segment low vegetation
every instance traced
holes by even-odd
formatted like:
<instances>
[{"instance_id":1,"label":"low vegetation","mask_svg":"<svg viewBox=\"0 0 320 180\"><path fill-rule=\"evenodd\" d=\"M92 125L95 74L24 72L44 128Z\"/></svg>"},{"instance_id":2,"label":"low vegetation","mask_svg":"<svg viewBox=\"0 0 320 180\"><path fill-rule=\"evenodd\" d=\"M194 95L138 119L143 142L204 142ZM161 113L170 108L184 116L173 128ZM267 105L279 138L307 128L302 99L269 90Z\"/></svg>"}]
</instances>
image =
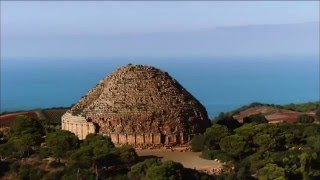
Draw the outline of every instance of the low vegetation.
<instances>
[{"instance_id":1,"label":"low vegetation","mask_svg":"<svg viewBox=\"0 0 320 180\"><path fill-rule=\"evenodd\" d=\"M61 130L54 130L46 131L44 127L39 121L23 115L19 115L11 125L9 134L5 135L4 133L0 133L0 178L17 179L82 179L86 180L95 179L144 179L148 180L159 179L197 179L204 178L211 179L208 175L202 174L194 170L184 168L181 164L170 161L162 162L158 159L147 159L141 162L138 157L135 150L129 146L116 147L108 136L104 136L97 134L89 134L84 141L80 141L72 132Z\"/></svg>"},{"instance_id":2,"label":"low vegetation","mask_svg":"<svg viewBox=\"0 0 320 180\"><path fill-rule=\"evenodd\" d=\"M311 123L315 121L315 118L311 116L306 114L303 114L298 117L298 122L301 123Z\"/></svg>"},{"instance_id":3,"label":"low vegetation","mask_svg":"<svg viewBox=\"0 0 320 180\"><path fill-rule=\"evenodd\" d=\"M72 132L59 130L58 124L53 121L38 121L24 115L17 116L7 132L0 132L0 179L89 179L167 179L289 179L320 179L320 125L314 122L320 119L319 102L296 105L292 104L283 106L275 105L266 105L302 112L298 119L297 123L268 124L264 116L260 114L244 118L244 123L240 123L231 116L247 108L264 105L260 103L253 103L228 113L221 113L215 119L215 123L202 134L196 135L191 142L192 151L201 151L201 156L206 159L217 159L235 168L233 173L210 176L191 169L184 168L181 164L171 161L161 162L158 158L140 159L133 148L129 146L116 147L109 137L96 134L89 134L86 139L81 141ZM61 114L61 109L48 109L42 111L51 113L47 117L57 118L56 113ZM306 112L316 111L315 116L311 116Z\"/></svg>"},{"instance_id":4,"label":"low vegetation","mask_svg":"<svg viewBox=\"0 0 320 180\"><path fill-rule=\"evenodd\" d=\"M296 104L293 103L284 105L272 104L256 102L249 104L251 105L246 105L239 108L235 110L228 112L227 114L230 116L234 115L242 111L252 107L264 106L277 108L289 110L300 112L306 112L318 110L320 109L320 102L318 101L314 102L311 102Z\"/></svg>"},{"instance_id":5,"label":"low vegetation","mask_svg":"<svg viewBox=\"0 0 320 180\"><path fill-rule=\"evenodd\" d=\"M192 140L191 144L194 151L202 151L202 157L208 159L218 159L235 167L235 172L224 176L224 178L239 179L253 179L257 178L262 179L316 179L320 178L320 124L309 123L308 117L303 116L300 121L304 123L288 124L289 123L278 124L269 124L262 121L264 117L254 117L252 121L249 121L241 126L229 117L224 121L231 121L223 123L219 121L206 130L204 134L197 136Z\"/></svg>"}]
</instances>

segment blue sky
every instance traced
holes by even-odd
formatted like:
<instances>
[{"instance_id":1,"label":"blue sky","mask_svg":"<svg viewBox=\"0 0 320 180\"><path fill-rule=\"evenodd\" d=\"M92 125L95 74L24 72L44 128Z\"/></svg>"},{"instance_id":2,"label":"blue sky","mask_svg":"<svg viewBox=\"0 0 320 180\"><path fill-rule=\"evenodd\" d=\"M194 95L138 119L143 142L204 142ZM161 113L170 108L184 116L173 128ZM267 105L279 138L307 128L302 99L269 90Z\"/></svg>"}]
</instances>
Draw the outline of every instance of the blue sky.
<instances>
[{"instance_id":1,"label":"blue sky","mask_svg":"<svg viewBox=\"0 0 320 180\"><path fill-rule=\"evenodd\" d=\"M57 1L41 2L20 1L18 2L1 1L1 48L3 57L12 57L16 56L20 57L69 56L83 55L92 56L114 56L121 53L126 55L126 51L120 48L112 49L113 54L108 51L104 54L102 49L98 52L89 48L99 49L102 45L108 47L112 45L105 45L103 41L98 40L94 43L91 37L99 38L122 36L122 43L127 44L123 37L127 35L131 37L137 35L164 32L194 32L214 29L218 27L227 27L266 24L286 24L312 22L319 22L319 2L315 1L300 2L288 1L281 2L273 1L267 1L263 2L251 1L240 2L236 1L228 2L216 2L206 1L202 2L188 1L175 1L171 2L165 1L151 2L139 1L129 2L92 2L84 1L62 2ZM158 52L155 50L151 53L146 54L157 56L159 53L166 54L166 52ZM168 56L185 53L180 51L167 53ZM144 56L143 51L137 53L130 53L134 55ZM88 44L89 40L92 45L90 47L78 45L81 44ZM76 54L80 51L84 51L88 50L88 54ZM71 49L66 51L64 45L69 47L66 47Z\"/></svg>"}]
</instances>

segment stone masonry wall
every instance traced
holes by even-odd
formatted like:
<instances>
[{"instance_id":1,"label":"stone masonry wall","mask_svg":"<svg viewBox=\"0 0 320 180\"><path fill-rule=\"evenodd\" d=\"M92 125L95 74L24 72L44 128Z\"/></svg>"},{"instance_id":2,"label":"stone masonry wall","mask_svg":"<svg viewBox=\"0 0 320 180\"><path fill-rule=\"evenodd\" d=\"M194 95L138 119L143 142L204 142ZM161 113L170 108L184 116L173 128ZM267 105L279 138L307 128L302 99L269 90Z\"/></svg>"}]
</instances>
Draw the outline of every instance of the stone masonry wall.
<instances>
[{"instance_id":1,"label":"stone masonry wall","mask_svg":"<svg viewBox=\"0 0 320 180\"><path fill-rule=\"evenodd\" d=\"M122 134L145 133L177 134L181 133L199 133L203 132L210 122L209 122L205 108L189 93L174 79L170 77L167 73L153 67L139 65L135 66L129 65L118 69L103 80L71 109L71 112L76 114L78 113L87 119L96 123L99 127L99 132L107 134L114 133Z\"/></svg>"},{"instance_id":2,"label":"stone masonry wall","mask_svg":"<svg viewBox=\"0 0 320 180\"><path fill-rule=\"evenodd\" d=\"M117 69L102 80L67 113L72 116L65 117L63 128L79 134L83 138L86 133L86 125L78 126L77 122L87 123L101 134L109 135L115 144L168 144L173 143L183 144L188 142L190 134L202 133L210 124L206 111L203 105L175 80L169 74L151 66L133 65L129 65ZM92 128L89 132L93 132Z\"/></svg>"},{"instance_id":3,"label":"stone masonry wall","mask_svg":"<svg viewBox=\"0 0 320 180\"><path fill-rule=\"evenodd\" d=\"M184 144L188 143L192 137L189 135L182 134L178 135L162 135L159 133L136 134L116 134L112 133L114 134L103 134L109 136L114 144L127 144L131 145L135 147L145 146L152 145L167 145Z\"/></svg>"},{"instance_id":4,"label":"stone masonry wall","mask_svg":"<svg viewBox=\"0 0 320 180\"><path fill-rule=\"evenodd\" d=\"M92 133L96 133L94 124L90 122L87 122L84 117L78 116L74 116L68 113L67 113L62 116L62 130L66 130L70 131L76 135L81 140L85 139L87 135Z\"/></svg>"},{"instance_id":5,"label":"stone masonry wall","mask_svg":"<svg viewBox=\"0 0 320 180\"><path fill-rule=\"evenodd\" d=\"M147 145L167 145L180 144L184 144L190 141L191 137L188 135L182 133L178 135L173 134L171 135L162 135L159 133L134 134L118 134L113 133L109 134L103 134L110 137L113 143L118 144L128 144L137 147ZM92 133L96 133L94 124L86 121L84 117L78 116L74 116L68 113L66 113L62 118L62 130L67 130L75 134L81 140L85 139L88 134Z\"/></svg>"}]
</instances>

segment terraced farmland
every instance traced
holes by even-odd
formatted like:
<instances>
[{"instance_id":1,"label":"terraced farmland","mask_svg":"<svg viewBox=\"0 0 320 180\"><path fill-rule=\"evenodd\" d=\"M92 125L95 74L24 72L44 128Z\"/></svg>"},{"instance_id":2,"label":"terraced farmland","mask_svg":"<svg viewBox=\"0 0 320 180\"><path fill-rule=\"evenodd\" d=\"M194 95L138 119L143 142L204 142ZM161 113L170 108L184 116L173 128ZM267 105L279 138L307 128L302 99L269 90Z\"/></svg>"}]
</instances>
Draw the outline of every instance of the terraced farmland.
<instances>
[{"instance_id":1,"label":"terraced farmland","mask_svg":"<svg viewBox=\"0 0 320 180\"><path fill-rule=\"evenodd\" d=\"M33 111L26 111L28 112L23 112L11 113L3 115L0 116L0 127L9 127L12 122L16 120L14 119L19 115L25 115L30 117L34 119L37 119L38 118L37 114Z\"/></svg>"}]
</instances>

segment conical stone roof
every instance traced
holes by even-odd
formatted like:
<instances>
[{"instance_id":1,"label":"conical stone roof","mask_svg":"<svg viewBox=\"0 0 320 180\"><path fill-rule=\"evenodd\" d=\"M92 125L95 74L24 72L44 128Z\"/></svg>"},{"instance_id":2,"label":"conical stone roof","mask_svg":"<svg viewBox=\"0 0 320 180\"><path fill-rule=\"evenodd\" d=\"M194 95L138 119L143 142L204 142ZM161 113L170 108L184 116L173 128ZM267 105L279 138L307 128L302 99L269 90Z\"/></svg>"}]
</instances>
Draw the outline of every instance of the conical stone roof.
<instances>
[{"instance_id":1,"label":"conical stone roof","mask_svg":"<svg viewBox=\"0 0 320 180\"><path fill-rule=\"evenodd\" d=\"M151 66L135 65L128 65L119 68L98 83L96 87L91 90L76 104L72 108L68 113L78 116L83 116L86 120L95 124L99 133L108 134L112 133L125 134L158 133L165 135L184 133L185 134L194 134L203 132L209 126L210 122L208 118L206 110L202 104L196 99L174 79L169 74Z\"/></svg>"}]
</instances>

